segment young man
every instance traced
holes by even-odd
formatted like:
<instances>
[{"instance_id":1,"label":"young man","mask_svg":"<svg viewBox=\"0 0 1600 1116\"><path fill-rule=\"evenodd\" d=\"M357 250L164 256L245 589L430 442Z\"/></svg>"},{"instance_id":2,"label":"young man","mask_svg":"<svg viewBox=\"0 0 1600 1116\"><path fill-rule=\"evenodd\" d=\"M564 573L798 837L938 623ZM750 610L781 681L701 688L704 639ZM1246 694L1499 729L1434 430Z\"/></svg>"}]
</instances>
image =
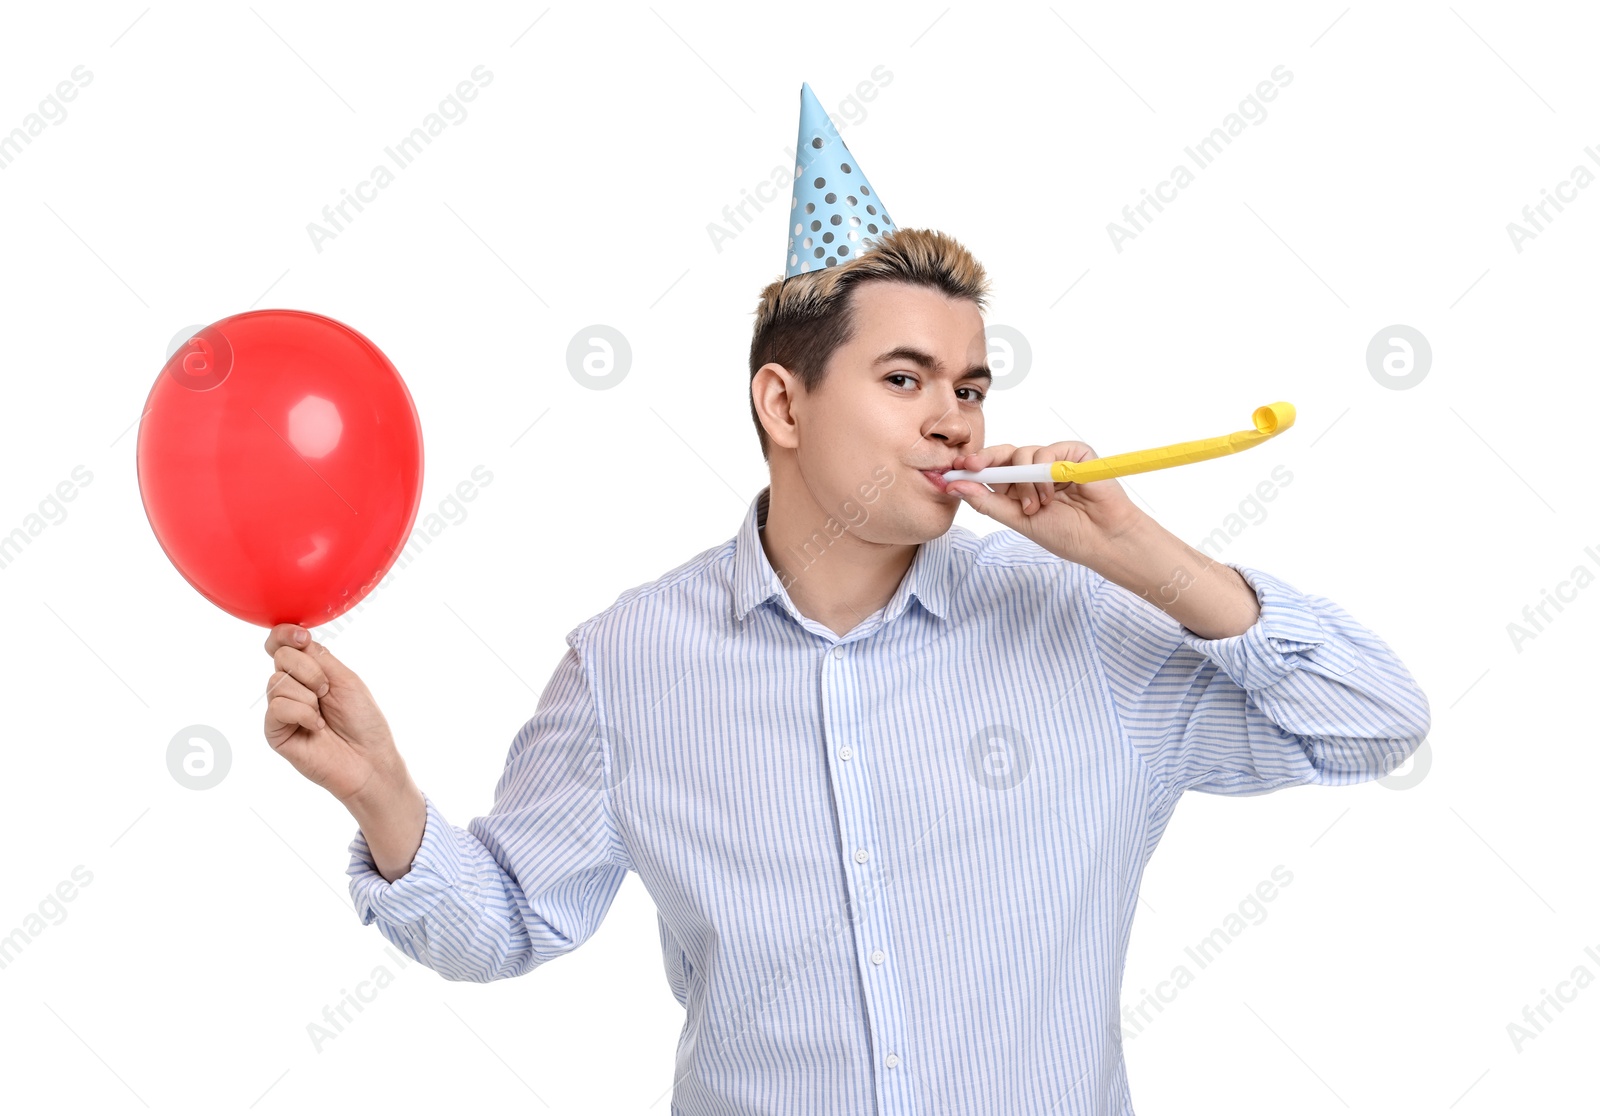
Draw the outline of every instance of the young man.
<instances>
[{"instance_id":1,"label":"young man","mask_svg":"<svg viewBox=\"0 0 1600 1116\"><path fill-rule=\"evenodd\" d=\"M1184 790L1246 796L1302 784L1344 785L1387 775L1422 742L1430 725L1427 699L1389 647L1335 604L1255 569L1210 562L1137 509L1114 479L1086 485L945 486L942 470L1095 456L1083 443L985 446L984 271L952 238L884 223L869 242L811 273L791 250L789 274L763 291L751 351L751 406L771 476L732 539L706 550L576 627L533 716L514 737L492 811L456 828L415 785L366 686L332 654L290 624L273 629L267 738L284 757L343 802L359 823L348 870L359 915L403 951L451 980L487 981L519 975L583 944L632 870L656 903L667 981L686 1010L673 1089L672 1113L1131 1113L1119 1028L1121 975L1142 872ZM981 537L951 524L961 498L1007 527Z\"/></svg>"}]
</instances>

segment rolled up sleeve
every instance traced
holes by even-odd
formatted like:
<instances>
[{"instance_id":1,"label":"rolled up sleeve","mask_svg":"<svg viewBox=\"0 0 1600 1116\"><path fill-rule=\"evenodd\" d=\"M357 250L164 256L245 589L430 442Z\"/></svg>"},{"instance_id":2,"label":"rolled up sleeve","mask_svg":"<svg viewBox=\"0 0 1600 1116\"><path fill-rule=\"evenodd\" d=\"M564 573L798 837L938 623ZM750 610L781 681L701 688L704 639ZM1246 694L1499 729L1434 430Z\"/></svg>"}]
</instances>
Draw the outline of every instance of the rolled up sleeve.
<instances>
[{"instance_id":1,"label":"rolled up sleeve","mask_svg":"<svg viewBox=\"0 0 1600 1116\"><path fill-rule=\"evenodd\" d=\"M426 818L423 837L409 871L391 884L378 871L363 832L358 829L350 847L351 858L347 873L351 878L351 894L363 926L380 919L390 926L409 926L423 920L445 901L463 910L471 910L479 896L470 879L462 888L462 851L450 826L424 791Z\"/></svg>"},{"instance_id":2,"label":"rolled up sleeve","mask_svg":"<svg viewBox=\"0 0 1600 1116\"><path fill-rule=\"evenodd\" d=\"M1330 599L1306 594L1271 574L1230 563L1255 591L1261 611L1257 621L1243 634L1219 639L1203 639L1150 602L1091 572L1091 606L1097 646L1124 731L1145 761L1161 793L1170 800L1188 789L1223 795L1253 795L1300 784L1343 785L1376 779L1390 773L1418 748L1430 730L1431 716L1427 697L1389 646Z\"/></svg>"},{"instance_id":3,"label":"rolled up sleeve","mask_svg":"<svg viewBox=\"0 0 1600 1116\"><path fill-rule=\"evenodd\" d=\"M350 890L358 916L409 956L451 980L483 982L519 975L580 945L592 935L609 909L631 865L607 804L612 760L578 648L569 635L569 648L548 684L531 719L515 734L490 814L474 818L465 829L450 824L426 793L426 827L409 872L390 883L378 872L363 833L358 829L349 847Z\"/></svg>"}]
</instances>

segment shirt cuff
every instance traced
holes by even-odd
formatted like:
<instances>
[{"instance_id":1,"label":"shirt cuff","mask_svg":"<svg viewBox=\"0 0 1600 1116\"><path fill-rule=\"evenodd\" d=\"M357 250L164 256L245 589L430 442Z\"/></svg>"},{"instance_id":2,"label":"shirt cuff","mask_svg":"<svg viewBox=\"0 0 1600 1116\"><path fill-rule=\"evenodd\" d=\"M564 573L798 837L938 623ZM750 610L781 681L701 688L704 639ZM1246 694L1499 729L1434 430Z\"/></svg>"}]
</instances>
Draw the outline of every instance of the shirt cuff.
<instances>
[{"instance_id":1,"label":"shirt cuff","mask_svg":"<svg viewBox=\"0 0 1600 1116\"><path fill-rule=\"evenodd\" d=\"M1254 568L1225 563L1238 572L1255 591L1260 609L1258 619L1246 632L1230 637L1206 640L1185 626L1180 626L1184 642L1223 669L1235 683L1247 690L1260 690L1274 685L1295 670L1314 664L1318 673L1336 677L1350 673L1359 663L1359 655L1350 644L1324 630L1312 599L1284 581Z\"/></svg>"},{"instance_id":2,"label":"shirt cuff","mask_svg":"<svg viewBox=\"0 0 1600 1116\"><path fill-rule=\"evenodd\" d=\"M380 918L389 923L401 925L418 921L434 909L445 896L454 890L462 874L461 852L451 827L424 792L426 815L424 834L409 871L391 883L378 872L364 834L359 828L349 847L351 857L347 872L351 879L350 892L362 924L367 925Z\"/></svg>"}]
</instances>

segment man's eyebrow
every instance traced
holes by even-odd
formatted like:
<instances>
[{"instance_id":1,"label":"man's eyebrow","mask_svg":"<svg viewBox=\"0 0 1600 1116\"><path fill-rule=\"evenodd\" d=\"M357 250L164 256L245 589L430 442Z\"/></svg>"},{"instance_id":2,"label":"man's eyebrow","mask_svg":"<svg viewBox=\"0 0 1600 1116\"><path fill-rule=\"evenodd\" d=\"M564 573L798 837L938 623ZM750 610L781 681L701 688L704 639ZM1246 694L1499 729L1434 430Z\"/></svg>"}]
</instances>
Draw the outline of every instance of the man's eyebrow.
<instances>
[{"instance_id":1,"label":"man's eyebrow","mask_svg":"<svg viewBox=\"0 0 1600 1116\"><path fill-rule=\"evenodd\" d=\"M883 353L874 362L873 366L904 361L916 364L928 372L942 372L944 365L933 356L913 346L902 345ZM977 379L992 383L993 377L987 366L980 364L967 369L958 379Z\"/></svg>"}]
</instances>

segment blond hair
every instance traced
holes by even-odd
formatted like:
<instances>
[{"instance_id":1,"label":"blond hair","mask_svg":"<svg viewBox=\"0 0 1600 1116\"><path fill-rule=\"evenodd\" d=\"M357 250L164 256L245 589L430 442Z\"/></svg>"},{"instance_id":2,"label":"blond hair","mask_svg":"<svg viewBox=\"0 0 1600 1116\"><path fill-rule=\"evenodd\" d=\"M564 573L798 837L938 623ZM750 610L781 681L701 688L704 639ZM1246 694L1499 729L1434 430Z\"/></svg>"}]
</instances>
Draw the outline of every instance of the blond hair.
<instances>
[{"instance_id":1,"label":"blond hair","mask_svg":"<svg viewBox=\"0 0 1600 1116\"><path fill-rule=\"evenodd\" d=\"M936 230L898 228L873 239L860 254L841 263L770 282L760 294L749 358L751 382L762 365L776 362L796 374L807 393L819 388L832 352L852 339L854 323L851 290L862 282L884 280L930 287L952 297L974 300L980 311L986 310L990 284L982 265L958 241ZM750 411L757 430L764 459L770 459L770 445L751 398Z\"/></svg>"}]
</instances>

